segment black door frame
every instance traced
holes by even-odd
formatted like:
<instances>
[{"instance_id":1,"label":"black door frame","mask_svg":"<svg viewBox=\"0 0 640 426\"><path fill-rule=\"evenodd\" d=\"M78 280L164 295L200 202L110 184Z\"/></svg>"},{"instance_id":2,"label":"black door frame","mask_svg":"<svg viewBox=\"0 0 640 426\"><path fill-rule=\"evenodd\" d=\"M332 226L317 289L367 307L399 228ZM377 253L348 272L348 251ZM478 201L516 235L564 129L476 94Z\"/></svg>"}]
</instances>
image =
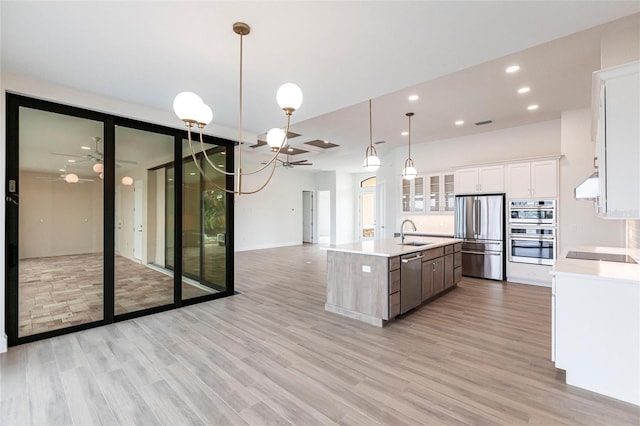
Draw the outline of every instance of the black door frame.
<instances>
[{"instance_id":1,"label":"black door frame","mask_svg":"<svg viewBox=\"0 0 640 426\"><path fill-rule=\"evenodd\" d=\"M182 141L187 138L187 131L118 116L15 94L6 93L6 174L5 255L5 322L9 346L30 342L177 308L184 306L229 296L234 294L234 258L233 254L234 238L234 195L228 193L226 203L226 291L185 300L182 300L182 233L177 231L182 229L182 161L175 161L182 158ZM103 263L103 320L18 338L19 307L18 254L18 209L20 188L19 175L19 107L23 107L103 122L104 157L103 218ZM114 253L115 237L114 229L115 217L115 126L122 126L167 135L174 137L175 192L174 231L174 303L125 314L115 315L114 270L114 256L107 256L106 253ZM227 170L233 170L235 142L224 139L205 135L204 142L226 147ZM233 190L233 176L227 176L226 188ZM15 182L15 191L10 191L10 181Z\"/></svg>"}]
</instances>

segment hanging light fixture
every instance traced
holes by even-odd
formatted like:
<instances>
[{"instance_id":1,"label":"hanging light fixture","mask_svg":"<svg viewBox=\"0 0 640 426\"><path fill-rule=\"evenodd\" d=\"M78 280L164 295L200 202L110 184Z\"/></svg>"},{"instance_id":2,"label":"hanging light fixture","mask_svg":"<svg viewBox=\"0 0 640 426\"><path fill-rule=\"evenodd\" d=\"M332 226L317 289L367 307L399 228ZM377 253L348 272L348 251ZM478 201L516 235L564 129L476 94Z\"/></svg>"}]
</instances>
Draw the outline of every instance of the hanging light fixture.
<instances>
[{"instance_id":1,"label":"hanging light fixture","mask_svg":"<svg viewBox=\"0 0 640 426\"><path fill-rule=\"evenodd\" d=\"M408 180L412 180L417 176L417 171L411 158L411 119L414 114L413 112L409 112L405 114L409 120L409 127L408 131L409 145L408 157L405 161L404 166L402 173L403 179Z\"/></svg>"},{"instance_id":2,"label":"hanging light fixture","mask_svg":"<svg viewBox=\"0 0 640 426\"><path fill-rule=\"evenodd\" d=\"M229 172L221 169L209 159L203 141L203 128L212 121L213 114L211 108L203 102L199 96L191 92L182 92L175 97L173 107L176 114L185 124L187 128L189 146L193 160L201 175L208 179L213 186L220 190L238 195L256 193L263 189L270 181L275 170L277 156L286 144L286 137L289 131L291 116L302 104L303 97L302 92L297 85L290 83L283 84L278 90L276 96L277 102L287 117L286 129L271 129L267 135L267 142L273 149L273 157L261 167L249 172L242 171L242 143L243 85L243 37L250 33L250 27L246 23L236 22L233 26L233 31L240 36L240 73L239 96L239 124L238 145L238 165L235 172ZM199 128L201 151L204 158L213 169L220 173L235 177L234 190L230 190L220 187L206 176L197 159L193 146L190 129L195 126ZM258 173L271 166L271 171L264 183L256 189L247 191L242 188L242 177Z\"/></svg>"},{"instance_id":3,"label":"hanging light fixture","mask_svg":"<svg viewBox=\"0 0 640 426\"><path fill-rule=\"evenodd\" d=\"M372 122L371 103L371 99L369 99L369 132L370 138L369 145L366 150L364 163L363 166L367 171L372 172L377 171L381 164L380 160L374 147L372 141Z\"/></svg>"}]
</instances>

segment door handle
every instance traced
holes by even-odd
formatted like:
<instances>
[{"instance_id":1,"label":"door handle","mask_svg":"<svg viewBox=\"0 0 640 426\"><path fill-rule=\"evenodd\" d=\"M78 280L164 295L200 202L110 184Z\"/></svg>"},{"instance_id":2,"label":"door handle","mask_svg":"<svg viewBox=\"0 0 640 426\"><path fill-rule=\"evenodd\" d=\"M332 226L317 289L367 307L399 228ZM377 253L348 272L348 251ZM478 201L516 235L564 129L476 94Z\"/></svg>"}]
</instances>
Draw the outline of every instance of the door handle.
<instances>
[{"instance_id":1,"label":"door handle","mask_svg":"<svg viewBox=\"0 0 640 426\"><path fill-rule=\"evenodd\" d=\"M496 255L496 256L504 254L502 252L486 251L473 251L463 250L460 252L467 254L487 255Z\"/></svg>"},{"instance_id":2,"label":"door handle","mask_svg":"<svg viewBox=\"0 0 640 426\"><path fill-rule=\"evenodd\" d=\"M401 263L406 263L420 259L424 258L423 257L422 255L419 255L412 258L406 258L408 259L403 258L401 261L403 262Z\"/></svg>"}]
</instances>

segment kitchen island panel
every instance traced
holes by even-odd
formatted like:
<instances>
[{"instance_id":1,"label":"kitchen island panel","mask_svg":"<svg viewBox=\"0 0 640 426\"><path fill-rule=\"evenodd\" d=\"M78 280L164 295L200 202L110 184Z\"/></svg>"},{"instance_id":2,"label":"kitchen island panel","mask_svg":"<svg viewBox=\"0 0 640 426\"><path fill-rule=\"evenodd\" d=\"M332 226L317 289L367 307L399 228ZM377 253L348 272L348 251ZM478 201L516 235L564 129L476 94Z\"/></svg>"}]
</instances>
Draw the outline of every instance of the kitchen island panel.
<instances>
[{"instance_id":1,"label":"kitchen island panel","mask_svg":"<svg viewBox=\"0 0 640 426\"><path fill-rule=\"evenodd\" d=\"M382 320L389 320L389 266L387 257L375 256L345 252L327 251L327 298L325 309L337 313L361 320L382 327Z\"/></svg>"}]
</instances>

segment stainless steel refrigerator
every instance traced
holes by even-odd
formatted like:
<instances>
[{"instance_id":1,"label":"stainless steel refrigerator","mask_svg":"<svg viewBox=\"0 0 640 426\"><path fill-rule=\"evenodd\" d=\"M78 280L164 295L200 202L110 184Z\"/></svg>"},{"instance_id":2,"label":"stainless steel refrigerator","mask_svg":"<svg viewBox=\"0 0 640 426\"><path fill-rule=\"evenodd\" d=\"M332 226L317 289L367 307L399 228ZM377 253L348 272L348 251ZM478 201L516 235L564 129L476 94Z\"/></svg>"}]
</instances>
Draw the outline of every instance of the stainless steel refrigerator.
<instances>
[{"instance_id":1,"label":"stainless steel refrigerator","mask_svg":"<svg viewBox=\"0 0 640 426\"><path fill-rule=\"evenodd\" d=\"M462 274L466 276L499 280L504 280L506 267L504 250L505 246L505 194L491 194L489 195L460 195L455 197L455 238L462 239Z\"/></svg>"}]
</instances>

